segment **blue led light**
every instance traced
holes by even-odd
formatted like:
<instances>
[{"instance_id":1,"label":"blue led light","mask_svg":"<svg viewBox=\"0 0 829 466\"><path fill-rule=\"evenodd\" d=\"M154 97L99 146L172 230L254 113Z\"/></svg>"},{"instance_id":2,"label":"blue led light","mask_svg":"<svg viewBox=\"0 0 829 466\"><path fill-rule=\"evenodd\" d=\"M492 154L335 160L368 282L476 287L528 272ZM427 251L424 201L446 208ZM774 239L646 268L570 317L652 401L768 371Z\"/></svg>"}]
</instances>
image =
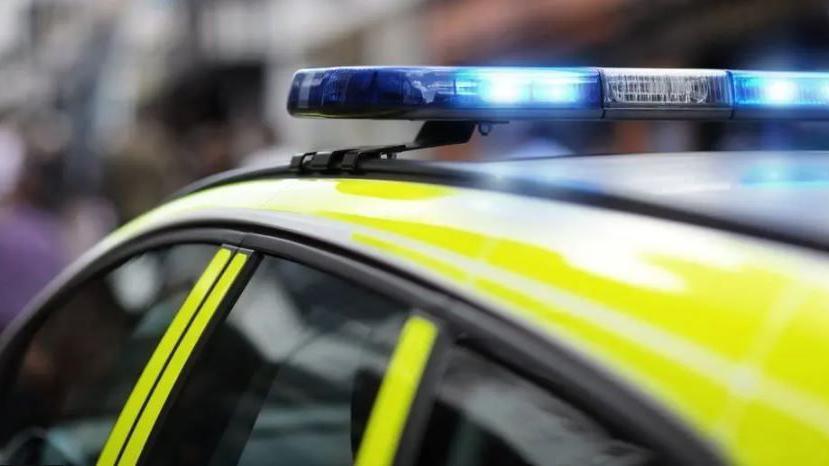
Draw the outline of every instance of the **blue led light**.
<instances>
[{"instance_id":1,"label":"blue led light","mask_svg":"<svg viewBox=\"0 0 829 466\"><path fill-rule=\"evenodd\" d=\"M338 68L300 70L294 77L288 104L289 111L297 116L367 118L507 120L529 118L600 118L602 114L601 101L601 85L598 71L590 69L512 68L379 67L361 68Z\"/></svg>"},{"instance_id":2,"label":"blue led light","mask_svg":"<svg viewBox=\"0 0 829 466\"><path fill-rule=\"evenodd\" d=\"M829 110L829 73L801 73L732 71L734 86L736 107L773 109L788 109L807 108L816 110L823 109Z\"/></svg>"},{"instance_id":3,"label":"blue led light","mask_svg":"<svg viewBox=\"0 0 829 466\"><path fill-rule=\"evenodd\" d=\"M788 189L795 188L826 188L829 184L829 171L824 166L816 165L793 165L783 162L774 164L763 164L750 168L741 178L741 183L747 186L759 188L784 188Z\"/></svg>"},{"instance_id":4,"label":"blue led light","mask_svg":"<svg viewBox=\"0 0 829 466\"><path fill-rule=\"evenodd\" d=\"M499 105L534 106L540 107L569 105L578 106L584 95L585 76L583 72L578 72L558 70L533 70L520 69L516 70L477 70L462 74L460 78L467 92L474 89L483 102Z\"/></svg>"}]
</instances>

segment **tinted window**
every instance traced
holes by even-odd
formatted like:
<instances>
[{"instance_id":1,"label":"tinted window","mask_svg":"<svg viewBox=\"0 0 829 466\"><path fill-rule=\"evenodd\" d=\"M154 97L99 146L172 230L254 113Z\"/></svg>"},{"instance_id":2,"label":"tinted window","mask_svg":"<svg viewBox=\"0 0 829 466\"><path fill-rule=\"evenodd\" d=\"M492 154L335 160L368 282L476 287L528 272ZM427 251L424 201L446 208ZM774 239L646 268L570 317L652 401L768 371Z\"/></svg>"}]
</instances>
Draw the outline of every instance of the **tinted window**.
<instances>
[{"instance_id":1,"label":"tinted window","mask_svg":"<svg viewBox=\"0 0 829 466\"><path fill-rule=\"evenodd\" d=\"M554 396L546 390L477 354L457 347L451 355L448 367L441 381L437 398L422 445L418 464L431 466L584 465L640 465L651 464L651 456L644 449L612 437L598 424L578 410Z\"/></svg>"},{"instance_id":2,"label":"tinted window","mask_svg":"<svg viewBox=\"0 0 829 466\"><path fill-rule=\"evenodd\" d=\"M132 259L109 272L87 282L71 293L67 300L52 311L41 327L33 335L20 358L17 371L4 389L7 398L0 400L0 410L4 414L0 426L0 464L94 464L107 436L140 373L170 321L217 248L206 245L182 245L152 251Z\"/></svg>"},{"instance_id":3,"label":"tinted window","mask_svg":"<svg viewBox=\"0 0 829 466\"><path fill-rule=\"evenodd\" d=\"M150 450L143 459L144 464L199 465L347 465L352 463L383 373L407 314L405 306L344 280L286 260L265 258L236 304L195 359L187 380L176 398L172 401L164 424L151 440Z\"/></svg>"}]
</instances>

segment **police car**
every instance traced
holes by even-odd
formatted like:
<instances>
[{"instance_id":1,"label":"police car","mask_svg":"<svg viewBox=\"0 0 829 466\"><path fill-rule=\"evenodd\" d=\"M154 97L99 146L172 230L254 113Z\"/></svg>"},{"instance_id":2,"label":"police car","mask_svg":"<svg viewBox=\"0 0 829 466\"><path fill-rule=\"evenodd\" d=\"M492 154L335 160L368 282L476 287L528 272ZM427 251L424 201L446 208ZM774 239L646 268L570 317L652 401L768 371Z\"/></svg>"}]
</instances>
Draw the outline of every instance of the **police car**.
<instances>
[{"instance_id":1,"label":"police car","mask_svg":"<svg viewBox=\"0 0 829 466\"><path fill-rule=\"evenodd\" d=\"M416 162L395 157L411 149L466 142L476 129L515 119L824 119L829 117L829 76L824 74L640 69L376 68L303 69L294 76L288 111L301 117L405 119L426 121L412 143L299 154L289 166L236 171L205 180L108 237L47 289L4 337L0 363L0 463L131 465L638 465L671 464L821 465L829 463L829 157L823 152L705 153L575 157L481 163Z\"/></svg>"}]
</instances>

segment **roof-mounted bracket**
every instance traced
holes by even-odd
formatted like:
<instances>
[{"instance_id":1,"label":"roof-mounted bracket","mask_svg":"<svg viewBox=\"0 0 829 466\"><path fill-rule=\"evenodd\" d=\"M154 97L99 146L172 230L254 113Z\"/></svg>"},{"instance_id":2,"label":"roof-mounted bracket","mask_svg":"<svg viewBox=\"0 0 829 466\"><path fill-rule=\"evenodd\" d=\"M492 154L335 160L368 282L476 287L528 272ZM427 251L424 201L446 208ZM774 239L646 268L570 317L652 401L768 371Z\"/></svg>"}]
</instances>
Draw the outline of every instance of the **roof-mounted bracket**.
<instances>
[{"instance_id":1,"label":"roof-mounted bracket","mask_svg":"<svg viewBox=\"0 0 829 466\"><path fill-rule=\"evenodd\" d=\"M482 123L471 121L426 121L412 142L403 144L375 146L366 146L327 151L318 151L299 154L292 157L290 166L293 171L303 172L358 171L361 160L386 158L393 159L401 152L427 148L465 143L469 141L477 126L484 125L488 129L481 134L488 134L489 123Z\"/></svg>"}]
</instances>

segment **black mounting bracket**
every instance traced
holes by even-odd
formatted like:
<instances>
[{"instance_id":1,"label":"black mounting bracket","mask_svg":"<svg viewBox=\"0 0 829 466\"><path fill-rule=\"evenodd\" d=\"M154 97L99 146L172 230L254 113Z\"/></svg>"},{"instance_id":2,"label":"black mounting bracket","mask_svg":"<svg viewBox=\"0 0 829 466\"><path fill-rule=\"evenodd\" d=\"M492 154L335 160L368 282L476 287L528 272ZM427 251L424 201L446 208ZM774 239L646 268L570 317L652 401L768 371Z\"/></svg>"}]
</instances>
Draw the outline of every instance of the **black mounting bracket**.
<instances>
[{"instance_id":1,"label":"black mounting bracket","mask_svg":"<svg viewBox=\"0 0 829 466\"><path fill-rule=\"evenodd\" d=\"M354 172L358 170L360 162L369 159L395 159L398 153L414 150L449 145L462 144L469 141L479 123L472 121L425 121L413 142L401 144L374 146L364 146L328 151L319 151L303 153L293 156L290 165L292 170L302 172L320 172L343 171Z\"/></svg>"}]
</instances>

